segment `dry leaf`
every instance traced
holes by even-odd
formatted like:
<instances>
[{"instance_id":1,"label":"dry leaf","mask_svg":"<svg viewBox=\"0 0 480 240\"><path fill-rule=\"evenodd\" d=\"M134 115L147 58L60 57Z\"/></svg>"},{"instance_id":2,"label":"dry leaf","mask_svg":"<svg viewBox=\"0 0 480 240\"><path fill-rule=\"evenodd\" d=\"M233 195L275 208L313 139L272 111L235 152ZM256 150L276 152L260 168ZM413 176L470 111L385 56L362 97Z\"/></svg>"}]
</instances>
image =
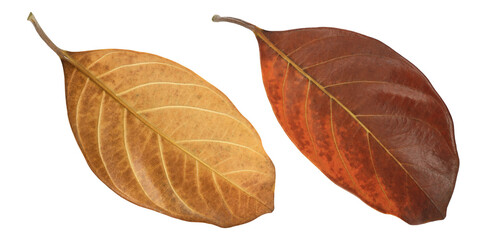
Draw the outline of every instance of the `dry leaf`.
<instances>
[{"instance_id":1,"label":"dry leaf","mask_svg":"<svg viewBox=\"0 0 480 240\"><path fill-rule=\"evenodd\" d=\"M459 165L454 136L453 123L447 108L428 80L415 66L383 43L361 34L335 28L314 28L283 31L266 31L239 19L215 16L213 20L232 22L243 26L253 31L259 43L263 78L268 97L278 120L287 134L301 152L308 158L328 177L334 182L357 196L366 203L379 211L397 216L411 224L418 224L445 218L447 206L453 192Z\"/></svg>"},{"instance_id":2,"label":"dry leaf","mask_svg":"<svg viewBox=\"0 0 480 240\"><path fill-rule=\"evenodd\" d=\"M101 50L81 52L67 52L56 47L42 31L34 17L30 14L29 19L46 42L60 57L64 66L68 115L76 139L92 171L110 188L119 195L136 204L183 220L207 222L223 227L229 227L247 222L273 210L274 182L275 175L274 166L263 149L260 138L253 127L238 111L224 94L190 70L172 61L152 54L123 50Z\"/></svg>"}]
</instances>

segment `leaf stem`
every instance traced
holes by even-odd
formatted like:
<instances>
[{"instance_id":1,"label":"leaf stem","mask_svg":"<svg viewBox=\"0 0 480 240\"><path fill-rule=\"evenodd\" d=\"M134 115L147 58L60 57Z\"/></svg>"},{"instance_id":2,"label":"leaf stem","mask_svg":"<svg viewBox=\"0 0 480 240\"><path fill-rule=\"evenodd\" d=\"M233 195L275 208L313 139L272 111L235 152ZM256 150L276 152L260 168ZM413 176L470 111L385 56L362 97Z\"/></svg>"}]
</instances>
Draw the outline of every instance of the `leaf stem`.
<instances>
[{"instance_id":1,"label":"leaf stem","mask_svg":"<svg viewBox=\"0 0 480 240\"><path fill-rule=\"evenodd\" d=\"M45 42L61 59L70 60L70 58L66 52L55 45L46 34L41 27L35 17L31 11L27 19L29 21L33 24L36 30L39 35Z\"/></svg>"},{"instance_id":2,"label":"leaf stem","mask_svg":"<svg viewBox=\"0 0 480 240\"><path fill-rule=\"evenodd\" d=\"M251 30L251 31L256 32L260 30L258 27L250 23L243 20L231 17L222 17L218 15L214 15L212 18L212 21L215 22L228 22L236 24L244 27Z\"/></svg>"}]
</instances>

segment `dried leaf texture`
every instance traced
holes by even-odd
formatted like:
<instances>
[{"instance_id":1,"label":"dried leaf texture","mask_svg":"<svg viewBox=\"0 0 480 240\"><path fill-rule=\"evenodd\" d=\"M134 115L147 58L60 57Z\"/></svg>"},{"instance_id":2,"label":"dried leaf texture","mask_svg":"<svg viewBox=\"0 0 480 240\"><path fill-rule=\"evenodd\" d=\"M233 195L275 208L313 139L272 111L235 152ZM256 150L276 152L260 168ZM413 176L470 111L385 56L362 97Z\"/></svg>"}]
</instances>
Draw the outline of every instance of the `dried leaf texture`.
<instances>
[{"instance_id":1,"label":"dried leaf texture","mask_svg":"<svg viewBox=\"0 0 480 240\"><path fill-rule=\"evenodd\" d=\"M259 43L263 78L266 91L278 121L299 150L329 178L335 183L354 194L366 203L379 211L395 215L412 225L445 218L447 206L453 192L459 164L454 137L453 123L447 108L428 80L416 67L383 43L361 34L335 28L314 28L272 32L264 30L238 19L216 17L212 20L233 22L247 27L255 33Z\"/></svg>"},{"instance_id":2,"label":"dried leaf texture","mask_svg":"<svg viewBox=\"0 0 480 240\"><path fill-rule=\"evenodd\" d=\"M268 97L279 122L296 146L326 175L337 184L351 192L368 204L380 211L398 216L410 224L417 224L445 218L446 209L453 191L458 170L458 158L454 138L453 123L447 108L428 80L419 70L393 50L377 40L349 31L327 28L317 28L277 32L262 31L263 35L257 36L260 47L263 78Z\"/></svg>"},{"instance_id":3,"label":"dried leaf texture","mask_svg":"<svg viewBox=\"0 0 480 240\"><path fill-rule=\"evenodd\" d=\"M273 210L274 182L274 166L263 149L259 136L251 125L237 110L225 95L190 70L165 58L145 53L123 50L99 50L68 54L113 92L116 97L112 96L69 62L64 61L68 114L71 126L77 141L91 169L106 185L119 195L136 204L180 219L211 223L223 227L227 227L245 223Z\"/></svg>"}]
</instances>

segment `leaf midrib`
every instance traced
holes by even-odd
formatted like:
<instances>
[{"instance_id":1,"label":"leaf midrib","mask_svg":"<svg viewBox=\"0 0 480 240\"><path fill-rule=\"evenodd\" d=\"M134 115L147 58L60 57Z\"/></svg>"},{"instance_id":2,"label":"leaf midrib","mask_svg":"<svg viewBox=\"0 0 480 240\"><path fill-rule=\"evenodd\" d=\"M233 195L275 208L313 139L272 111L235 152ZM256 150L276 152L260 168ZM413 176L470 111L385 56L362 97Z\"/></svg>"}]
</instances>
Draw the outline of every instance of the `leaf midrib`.
<instances>
[{"instance_id":1,"label":"leaf midrib","mask_svg":"<svg viewBox=\"0 0 480 240\"><path fill-rule=\"evenodd\" d=\"M429 195L420 185L413 176L409 173L398 159L391 153L371 131L357 118L355 114L334 96L326 90L326 88L319 83L312 77L307 73L297 64L281 50L263 34L263 30L257 27L253 32L257 37L261 39L272 49L279 55L288 63L293 66L296 70L311 82L315 84L318 88L332 100L334 101L348 113L364 130L374 138L381 147L385 150L387 154L391 156L392 158L404 171L414 182L430 201L443 217L445 217L444 213L440 209Z\"/></svg>"},{"instance_id":2,"label":"leaf midrib","mask_svg":"<svg viewBox=\"0 0 480 240\"><path fill-rule=\"evenodd\" d=\"M257 197L251 194L237 184L233 182L221 173L216 170L210 166L205 162L195 155L183 147L178 144L172 139L161 131L142 116L132 107L128 104L121 98L112 90L101 81L91 72L80 63L70 56L67 51L62 51L65 60L72 64L78 70L85 75L93 82L109 95L117 102L144 124L157 134L188 155L206 167L211 171L223 178L226 181L258 202L271 211L274 210L271 208Z\"/></svg>"}]
</instances>

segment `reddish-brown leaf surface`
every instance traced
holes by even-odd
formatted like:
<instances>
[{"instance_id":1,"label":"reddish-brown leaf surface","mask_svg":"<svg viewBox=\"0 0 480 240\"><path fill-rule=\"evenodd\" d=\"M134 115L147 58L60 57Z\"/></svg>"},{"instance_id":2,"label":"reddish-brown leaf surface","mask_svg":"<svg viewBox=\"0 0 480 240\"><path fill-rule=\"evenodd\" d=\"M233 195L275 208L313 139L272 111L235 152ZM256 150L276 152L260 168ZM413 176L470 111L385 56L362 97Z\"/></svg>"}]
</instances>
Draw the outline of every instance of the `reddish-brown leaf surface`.
<instances>
[{"instance_id":1,"label":"reddish-brown leaf surface","mask_svg":"<svg viewBox=\"0 0 480 240\"><path fill-rule=\"evenodd\" d=\"M329 178L335 183L354 194L366 203L379 211L395 215L411 224L419 224L445 218L447 206L453 192L459 164L454 137L453 123L447 108L426 77L413 65L389 47L377 40L351 31L331 28L314 28L283 31L266 31L241 20L216 16L213 21L229 21L245 26L254 32L259 42L263 78L266 91L278 121L297 148Z\"/></svg>"},{"instance_id":2,"label":"reddish-brown leaf surface","mask_svg":"<svg viewBox=\"0 0 480 240\"><path fill-rule=\"evenodd\" d=\"M211 223L223 227L229 227L250 221L263 214L273 211L275 172L273 164L263 149L260 138L254 128L239 112L224 94L190 70L170 60L151 54L126 50L115 50L111 49L81 52L67 52L56 47L45 35L32 15L28 18L34 23L41 36L61 58L64 66L68 115L74 135L90 167L100 180L120 196L138 205L179 219Z\"/></svg>"}]
</instances>

